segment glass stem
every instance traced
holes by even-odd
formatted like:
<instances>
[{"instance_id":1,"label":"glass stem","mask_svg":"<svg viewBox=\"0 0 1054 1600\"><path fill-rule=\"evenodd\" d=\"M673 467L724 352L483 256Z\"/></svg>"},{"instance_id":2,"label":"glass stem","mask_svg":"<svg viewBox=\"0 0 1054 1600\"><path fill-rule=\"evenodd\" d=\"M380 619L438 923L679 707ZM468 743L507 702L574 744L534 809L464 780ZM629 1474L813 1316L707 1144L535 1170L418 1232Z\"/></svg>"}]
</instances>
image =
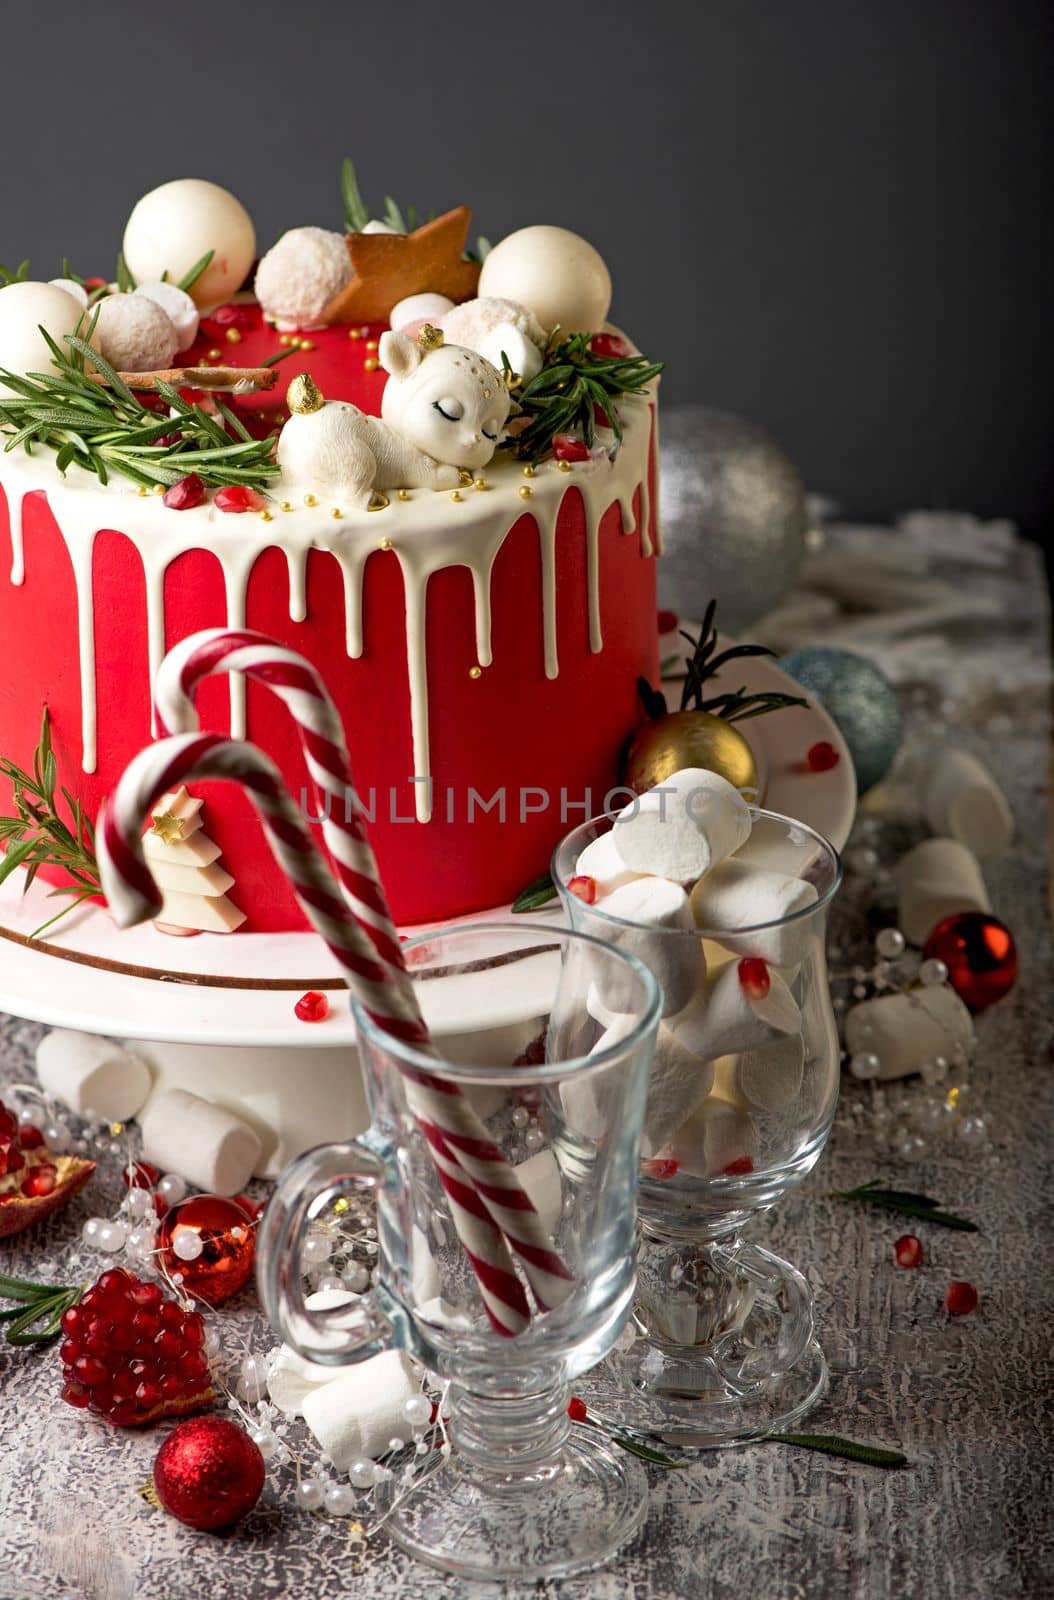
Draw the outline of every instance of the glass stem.
<instances>
[{"instance_id":1,"label":"glass stem","mask_svg":"<svg viewBox=\"0 0 1054 1600\"><path fill-rule=\"evenodd\" d=\"M452 1385L448 1397L448 1431L456 1452L455 1463L459 1471L481 1483L514 1485L547 1479L559 1466L559 1458L571 1428L567 1412L570 1388L562 1384L527 1395L512 1397L485 1396Z\"/></svg>"}]
</instances>

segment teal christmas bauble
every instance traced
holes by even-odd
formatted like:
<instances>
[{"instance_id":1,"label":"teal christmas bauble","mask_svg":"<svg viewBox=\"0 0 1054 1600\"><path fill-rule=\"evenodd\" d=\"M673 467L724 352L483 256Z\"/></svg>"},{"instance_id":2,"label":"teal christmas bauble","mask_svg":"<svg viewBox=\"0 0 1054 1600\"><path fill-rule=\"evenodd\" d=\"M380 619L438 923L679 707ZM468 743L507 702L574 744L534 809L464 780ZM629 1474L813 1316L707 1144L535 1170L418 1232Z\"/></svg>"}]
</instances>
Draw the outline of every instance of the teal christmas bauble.
<instances>
[{"instance_id":1,"label":"teal christmas bauble","mask_svg":"<svg viewBox=\"0 0 1054 1600\"><path fill-rule=\"evenodd\" d=\"M823 646L807 646L786 654L778 664L826 709L845 739L853 761L859 794L874 786L891 768L903 735L903 717L897 693L883 673L870 660L847 650Z\"/></svg>"}]
</instances>

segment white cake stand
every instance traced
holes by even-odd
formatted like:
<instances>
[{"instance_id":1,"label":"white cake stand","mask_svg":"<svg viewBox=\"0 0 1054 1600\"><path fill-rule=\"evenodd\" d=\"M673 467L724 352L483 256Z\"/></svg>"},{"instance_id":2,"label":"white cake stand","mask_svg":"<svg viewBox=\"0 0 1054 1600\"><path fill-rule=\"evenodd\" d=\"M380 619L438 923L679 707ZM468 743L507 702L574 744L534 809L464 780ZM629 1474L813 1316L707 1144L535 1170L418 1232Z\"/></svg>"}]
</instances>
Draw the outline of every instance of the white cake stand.
<instances>
[{"instance_id":1,"label":"white cake stand","mask_svg":"<svg viewBox=\"0 0 1054 1600\"><path fill-rule=\"evenodd\" d=\"M54 927L45 942L28 938L57 909L45 886L36 884L23 896L21 872L0 887L0 1009L45 1024L133 1041L154 1070L154 1092L180 1087L226 1107L250 1123L263 1141L258 1176L274 1176L300 1150L363 1130L368 1120L350 1010L335 962L314 934L201 935L177 940L150 926L121 933L102 907L81 908ZM856 798L851 760L840 733L822 708L789 709L742 724L766 775L765 805L770 809L800 819L843 847L852 824ZM795 685L769 661L747 658L736 676L752 690L794 691ZM330 991L331 1014L323 1023L307 1024L295 1018L294 1002L308 988ZM518 988L496 987L494 1027L537 1004ZM804 753L818 739L832 743L842 757L834 768L814 775L804 767ZM503 920L511 909L505 905L447 923ZM433 1020L437 1037L457 1033L456 1009ZM528 919L542 926L564 920L556 902Z\"/></svg>"}]
</instances>

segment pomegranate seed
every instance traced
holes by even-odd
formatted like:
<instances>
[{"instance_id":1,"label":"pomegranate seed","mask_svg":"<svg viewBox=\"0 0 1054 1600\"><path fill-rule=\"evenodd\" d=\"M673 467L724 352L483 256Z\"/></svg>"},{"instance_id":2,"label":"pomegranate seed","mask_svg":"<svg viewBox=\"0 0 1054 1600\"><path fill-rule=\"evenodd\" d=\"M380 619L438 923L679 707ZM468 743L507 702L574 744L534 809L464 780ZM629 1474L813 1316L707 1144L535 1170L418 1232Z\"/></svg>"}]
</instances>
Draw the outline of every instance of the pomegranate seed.
<instances>
[{"instance_id":1,"label":"pomegranate seed","mask_svg":"<svg viewBox=\"0 0 1054 1600\"><path fill-rule=\"evenodd\" d=\"M123 1297L126 1290L135 1281L130 1273L120 1268L111 1268L102 1274L94 1287L100 1296L104 1297L111 1294L118 1293Z\"/></svg>"},{"instance_id":2,"label":"pomegranate seed","mask_svg":"<svg viewBox=\"0 0 1054 1600\"><path fill-rule=\"evenodd\" d=\"M176 1373L168 1373L161 1379L159 1387L162 1399L169 1400L178 1398L182 1395L183 1387L183 1379Z\"/></svg>"},{"instance_id":3,"label":"pomegranate seed","mask_svg":"<svg viewBox=\"0 0 1054 1600\"><path fill-rule=\"evenodd\" d=\"M84 1321L84 1313L80 1304L66 1308L61 1319L61 1327L64 1334L68 1337L72 1337L83 1331Z\"/></svg>"},{"instance_id":4,"label":"pomegranate seed","mask_svg":"<svg viewBox=\"0 0 1054 1600\"><path fill-rule=\"evenodd\" d=\"M830 743L826 741L819 741L811 745L806 755L806 764L809 770L817 773L830 770L838 765L840 760L840 755L837 749Z\"/></svg>"},{"instance_id":5,"label":"pomegranate seed","mask_svg":"<svg viewBox=\"0 0 1054 1600\"><path fill-rule=\"evenodd\" d=\"M907 1269L915 1269L923 1263L924 1253L922 1243L916 1236L908 1234L898 1238L895 1242L894 1249L896 1262L899 1267Z\"/></svg>"},{"instance_id":6,"label":"pomegranate seed","mask_svg":"<svg viewBox=\"0 0 1054 1600\"><path fill-rule=\"evenodd\" d=\"M180 1306L175 1301L165 1300L160 1313L163 1326L178 1329L182 1327L184 1314Z\"/></svg>"},{"instance_id":7,"label":"pomegranate seed","mask_svg":"<svg viewBox=\"0 0 1054 1600\"><path fill-rule=\"evenodd\" d=\"M162 498L165 506L178 511L194 508L202 504L206 498L205 484L197 474L191 473L167 489ZM247 507L231 507L222 509L247 509Z\"/></svg>"},{"instance_id":8,"label":"pomegranate seed","mask_svg":"<svg viewBox=\"0 0 1054 1600\"><path fill-rule=\"evenodd\" d=\"M21 1128L18 1137L19 1144L23 1150L38 1148L44 1144L44 1135L40 1129L32 1125L28 1125Z\"/></svg>"},{"instance_id":9,"label":"pomegranate seed","mask_svg":"<svg viewBox=\"0 0 1054 1600\"><path fill-rule=\"evenodd\" d=\"M237 327L241 329L252 327L255 319L254 308L248 305L232 304L226 304L216 307L209 315L209 320L222 327Z\"/></svg>"},{"instance_id":10,"label":"pomegranate seed","mask_svg":"<svg viewBox=\"0 0 1054 1600\"><path fill-rule=\"evenodd\" d=\"M596 902L598 886L595 879L587 875L576 875L568 881L568 892L586 904L591 905Z\"/></svg>"},{"instance_id":11,"label":"pomegranate seed","mask_svg":"<svg viewBox=\"0 0 1054 1600\"><path fill-rule=\"evenodd\" d=\"M722 1174L730 1176L747 1175L754 1171L754 1164L751 1156L745 1155L735 1159L722 1169Z\"/></svg>"},{"instance_id":12,"label":"pomegranate seed","mask_svg":"<svg viewBox=\"0 0 1054 1600\"><path fill-rule=\"evenodd\" d=\"M158 1383L146 1381L140 1384L135 1392L135 1399L142 1408L147 1411L153 1410L161 1401L161 1392Z\"/></svg>"},{"instance_id":13,"label":"pomegranate seed","mask_svg":"<svg viewBox=\"0 0 1054 1600\"><path fill-rule=\"evenodd\" d=\"M573 1422L584 1422L588 1415L588 1409L584 1401L580 1397L572 1396L567 1407L567 1415Z\"/></svg>"},{"instance_id":14,"label":"pomegranate seed","mask_svg":"<svg viewBox=\"0 0 1054 1600\"><path fill-rule=\"evenodd\" d=\"M79 1381L89 1388L95 1388L107 1382L110 1376L109 1368L101 1359L87 1355L76 1358L73 1367Z\"/></svg>"},{"instance_id":15,"label":"pomegranate seed","mask_svg":"<svg viewBox=\"0 0 1054 1600\"><path fill-rule=\"evenodd\" d=\"M8 1191L0 1193L0 1205L10 1203L15 1201L17 1197L15 1193Z\"/></svg>"},{"instance_id":16,"label":"pomegranate seed","mask_svg":"<svg viewBox=\"0 0 1054 1600\"><path fill-rule=\"evenodd\" d=\"M23 1168L25 1164L24 1157L13 1139L1 1139L0 1144L0 1175L17 1172Z\"/></svg>"},{"instance_id":17,"label":"pomegranate seed","mask_svg":"<svg viewBox=\"0 0 1054 1600\"><path fill-rule=\"evenodd\" d=\"M62 1387L62 1397L67 1403L79 1408L85 1408L89 1402L89 1395L87 1390L77 1383L69 1382Z\"/></svg>"},{"instance_id":18,"label":"pomegranate seed","mask_svg":"<svg viewBox=\"0 0 1054 1600\"><path fill-rule=\"evenodd\" d=\"M601 332L593 335L589 345L590 353L601 360L614 359L623 359L632 355L632 349L628 342L619 335L607 332Z\"/></svg>"},{"instance_id":19,"label":"pomegranate seed","mask_svg":"<svg viewBox=\"0 0 1054 1600\"><path fill-rule=\"evenodd\" d=\"M64 1365L71 1365L83 1352L77 1340L65 1339L60 1346L59 1352L60 1358Z\"/></svg>"},{"instance_id":20,"label":"pomegranate seed","mask_svg":"<svg viewBox=\"0 0 1054 1600\"><path fill-rule=\"evenodd\" d=\"M181 1358L178 1367L179 1371L187 1378L193 1380L206 1379L210 1373L207 1359L200 1352L193 1352Z\"/></svg>"},{"instance_id":21,"label":"pomegranate seed","mask_svg":"<svg viewBox=\"0 0 1054 1600\"><path fill-rule=\"evenodd\" d=\"M554 435L552 441L553 454L556 459L571 462L582 462L590 459L590 450L583 440L572 434L564 433Z\"/></svg>"},{"instance_id":22,"label":"pomegranate seed","mask_svg":"<svg viewBox=\"0 0 1054 1600\"><path fill-rule=\"evenodd\" d=\"M642 1175L655 1180L664 1181L674 1177L679 1169L679 1164L675 1158L654 1158L641 1161L640 1168Z\"/></svg>"},{"instance_id":23,"label":"pomegranate seed","mask_svg":"<svg viewBox=\"0 0 1054 1600\"><path fill-rule=\"evenodd\" d=\"M205 1333L205 1325L203 1316L199 1313L190 1313L184 1317L182 1325L182 1333L185 1344L189 1350L199 1349L204 1345Z\"/></svg>"},{"instance_id":24,"label":"pomegranate seed","mask_svg":"<svg viewBox=\"0 0 1054 1600\"><path fill-rule=\"evenodd\" d=\"M769 994L771 983L768 967L765 961L759 958L744 958L738 962L738 976L740 984L747 999L753 1001L763 1000Z\"/></svg>"},{"instance_id":25,"label":"pomegranate seed","mask_svg":"<svg viewBox=\"0 0 1054 1600\"><path fill-rule=\"evenodd\" d=\"M295 1014L300 1020L313 1023L323 1021L328 1017L330 1010L330 1004L327 994L315 991L308 991L296 1003L294 1007Z\"/></svg>"},{"instance_id":26,"label":"pomegranate seed","mask_svg":"<svg viewBox=\"0 0 1054 1600\"><path fill-rule=\"evenodd\" d=\"M659 634L664 634L674 631L679 625L679 615L673 611L666 609L659 609L657 613L657 625Z\"/></svg>"},{"instance_id":27,"label":"pomegranate seed","mask_svg":"<svg viewBox=\"0 0 1054 1600\"><path fill-rule=\"evenodd\" d=\"M173 1329L167 1328L162 1331L156 1339L155 1348L159 1356L166 1360L177 1360L184 1352L185 1347L183 1339L179 1333Z\"/></svg>"},{"instance_id":28,"label":"pomegranate seed","mask_svg":"<svg viewBox=\"0 0 1054 1600\"><path fill-rule=\"evenodd\" d=\"M17 1137L18 1127L17 1119L7 1106L0 1103L0 1138L6 1139Z\"/></svg>"},{"instance_id":29,"label":"pomegranate seed","mask_svg":"<svg viewBox=\"0 0 1054 1600\"><path fill-rule=\"evenodd\" d=\"M160 1179L161 1175L160 1169L152 1164L144 1161L137 1161L129 1163L123 1170L122 1175L126 1187L153 1189Z\"/></svg>"},{"instance_id":30,"label":"pomegranate seed","mask_svg":"<svg viewBox=\"0 0 1054 1600\"><path fill-rule=\"evenodd\" d=\"M130 1323L117 1323L113 1327L108 1336L104 1336L102 1342L103 1348L95 1353L105 1354L109 1348L120 1353L128 1353L135 1349L138 1341L138 1336Z\"/></svg>"},{"instance_id":31,"label":"pomegranate seed","mask_svg":"<svg viewBox=\"0 0 1054 1600\"><path fill-rule=\"evenodd\" d=\"M970 1314L977 1308L979 1297L977 1289L967 1281L954 1281L949 1284L945 1298L945 1303L948 1313L953 1316L961 1316Z\"/></svg>"},{"instance_id":32,"label":"pomegranate seed","mask_svg":"<svg viewBox=\"0 0 1054 1600\"><path fill-rule=\"evenodd\" d=\"M58 1176L57 1167L50 1163L40 1163L29 1171L21 1183L21 1191L23 1195L33 1198L48 1195L55 1189Z\"/></svg>"},{"instance_id":33,"label":"pomegranate seed","mask_svg":"<svg viewBox=\"0 0 1054 1600\"><path fill-rule=\"evenodd\" d=\"M598 403L594 403L593 410L594 425L601 428L611 428L611 419L607 411Z\"/></svg>"},{"instance_id":34,"label":"pomegranate seed","mask_svg":"<svg viewBox=\"0 0 1054 1600\"><path fill-rule=\"evenodd\" d=\"M159 1312L164 1302L163 1292L157 1284L139 1281L130 1289L128 1299L141 1310L153 1310Z\"/></svg>"},{"instance_id":35,"label":"pomegranate seed","mask_svg":"<svg viewBox=\"0 0 1054 1600\"><path fill-rule=\"evenodd\" d=\"M220 511L230 513L242 513L264 509L266 505L264 497L255 490L245 485L234 485L219 489L214 497L214 504Z\"/></svg>"}]
</instances>

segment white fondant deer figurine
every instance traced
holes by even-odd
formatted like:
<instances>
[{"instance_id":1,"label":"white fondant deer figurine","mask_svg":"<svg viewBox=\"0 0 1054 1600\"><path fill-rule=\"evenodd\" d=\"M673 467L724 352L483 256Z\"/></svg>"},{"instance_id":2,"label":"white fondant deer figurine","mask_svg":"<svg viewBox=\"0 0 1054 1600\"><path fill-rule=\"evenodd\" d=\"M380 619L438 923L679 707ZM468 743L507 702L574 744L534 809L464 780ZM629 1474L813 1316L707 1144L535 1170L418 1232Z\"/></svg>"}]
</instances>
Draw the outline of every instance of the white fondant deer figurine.
<instances>
[{"instance_id":1,"label":"white fondant deer figurine","mask_svg":"<svg viewBox=\"0 0 1054 1600\"><path fill-rule=\"evenodd\" d=\"M288 396L291 414L279 437L277 459L285 479L309 487L322 486L339 494L342 501L368 510L385 501L379 491L396 488L456 489L462 468L474 472L488 464L503 436L511 401L501 374L482 356L463 347L444 345L439 331L425 327L418 342L404 334L389 331L381 337L378 353L382 367L390 374L382 398L381 419L370 417L348 402L326 401L306 373L293 380Z\"/></svg>"}]
</instances>

